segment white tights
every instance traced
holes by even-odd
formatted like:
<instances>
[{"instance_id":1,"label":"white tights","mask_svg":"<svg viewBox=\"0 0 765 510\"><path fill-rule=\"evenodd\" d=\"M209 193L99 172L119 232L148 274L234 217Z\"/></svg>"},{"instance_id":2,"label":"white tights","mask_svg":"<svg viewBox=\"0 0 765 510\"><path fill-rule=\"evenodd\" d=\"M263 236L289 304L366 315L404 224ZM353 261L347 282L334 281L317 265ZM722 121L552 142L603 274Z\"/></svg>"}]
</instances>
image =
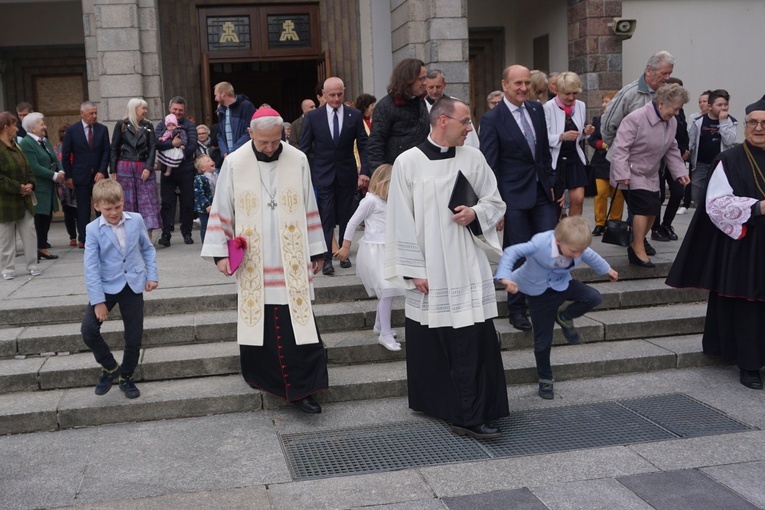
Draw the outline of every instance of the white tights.
<instances>
[{"instance_id":1,"label":"white tights","mask_svg":"<svg viewBox=\"0 0 765 510\"><path fill-rule=\"evenodd\" d=\"M375 329L378 329L382 334L386 336L390 335L392 331L391 324L391 313L393 297L385 297L379 299L376 312Z\"/></svg>"}]
</instances>

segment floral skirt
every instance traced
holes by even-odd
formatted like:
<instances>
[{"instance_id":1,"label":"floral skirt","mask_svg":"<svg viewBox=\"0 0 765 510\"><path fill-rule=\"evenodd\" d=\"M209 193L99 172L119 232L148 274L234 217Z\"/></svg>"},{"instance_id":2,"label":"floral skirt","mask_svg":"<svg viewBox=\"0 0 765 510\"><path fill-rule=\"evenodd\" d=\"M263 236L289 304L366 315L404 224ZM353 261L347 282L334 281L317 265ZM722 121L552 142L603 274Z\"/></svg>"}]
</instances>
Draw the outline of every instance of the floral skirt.
<instances>
[{"instance_id":1,"label":"floral skirt","mask_svg":"<svg viewBox=\"0 0 765 510\"><path fill-rule=\"evenodd\" d=\"M149 176L145 181L140 178L145 166L145 162L120 160L117 163L117 173L116 180L122 185L124 196L124 210L130 212L138 212L142 217L148 230L162 228L162 222L160 214L160 205L155 171L151 171Z\"/></svg>"}]
</instances>

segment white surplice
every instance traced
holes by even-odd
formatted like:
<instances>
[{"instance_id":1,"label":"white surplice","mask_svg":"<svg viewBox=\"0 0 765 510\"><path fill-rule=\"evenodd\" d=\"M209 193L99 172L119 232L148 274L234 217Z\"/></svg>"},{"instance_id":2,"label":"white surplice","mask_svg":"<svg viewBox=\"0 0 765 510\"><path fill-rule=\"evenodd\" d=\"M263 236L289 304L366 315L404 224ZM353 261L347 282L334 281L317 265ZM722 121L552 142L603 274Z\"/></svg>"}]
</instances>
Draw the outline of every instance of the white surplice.
<instances>
[{"instance_id":1,"label":"white surplice","mask_svg":"<svg viewBox=\"0 0 765 510\"><path fill-rule=\"evenodd\" d=\"M501 247L495 226L503 216L506 208L499 194L495 177L480 151L470 147L455 147L454 157L444 158L419 147L438 150L437 146L426 142L401 154L395 161L388 199L386 237L385 277L406 289L405 317L432 328L443 327L461 328L483 322L497 315L496 296L490 265L485 250L492 250L501 255ZM477 237L469 229L454 222L448 204L459 171L463 172L480 199L474 209L483 234ZM414 285L413 278L427 278L429 287L428 295L419 292Z\"/></svg>"},{"instance_id":2,"label":"white surplice","mask_svg":"<svg viewBox=\"0 0 765 510\"><path fill-rule=\"evenodd\" d=\"M246 345L262 345L263 337L262 305L290 305L292 323L297 334L301 325L296 320L314 333L308 335L308 343L317 342L310 301L314 298L310 257L325 253L327 249L310 176L310 168L306 157L302 152L284 143L278 160L273 162L257 161L250 142L229 155L224 162L218 179L201 256L209 259L228 257L227 241L238 236L247 237L248 244L242 264L236 273L239 299L238 310L238 343ZM299 345L305 341L304 335L295 335ZM249 219L246 227L241 220L246 213ZM286 264L292 253L299 256ZM277 205L273 208L269 206L272 201Z\"/></svg>"}]
</instances>

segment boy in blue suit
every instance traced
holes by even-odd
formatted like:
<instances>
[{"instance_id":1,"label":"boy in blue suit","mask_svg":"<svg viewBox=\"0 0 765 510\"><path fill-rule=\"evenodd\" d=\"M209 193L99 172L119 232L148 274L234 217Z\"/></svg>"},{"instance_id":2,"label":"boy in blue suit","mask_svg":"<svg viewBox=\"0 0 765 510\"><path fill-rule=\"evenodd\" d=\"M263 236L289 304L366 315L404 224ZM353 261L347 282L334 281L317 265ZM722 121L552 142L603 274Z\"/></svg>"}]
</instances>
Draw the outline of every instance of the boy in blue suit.
<instances>
[{"instance_id":1,"label":"boy in blue suit","mask_svg":"<svg viewBox=\"0 0 765 510\"><path fill-rule=\"evenodd\" d=\"M93 190L93 206L102 215L87 225L84 261L85 277L89 303L81 327L84 342L93 352L97 362L102 365L102 373L95 389L96 395L103 395L109 391L115 378L119 375L119 386L128 398L137 398L141 394L131 378L138 362L143 332L143 290L149 292L157 287L158 279L155 249L150 240L143 220L139 214L123 212L123 191L118 181L104 178L95 184ZM117 363L100 333L101 324L106 320L110 311L118 303L123 320L125 345L122 366Z\"/></svg>"},{"instance_id":2,"label":"boy in blue suit","mask_svg":"<svg viewBox=\"0 0 765 510\"><path fill-rule=\"evenodd\" d=\"M581 282L572 279L570 273L581 259L599 274L607 274L611 282L617 281L618 273L599 255L589 248L592 239L588 223L580 216L566 217L552 230L535 234L529 242L512 245L505 249L494 277L501 282L508 293L514 294L520 291L527 295L534 334L534 350L539 380L539 396L545 399L554 399L552 368L550 360L554 322L559 324L567 341L572 344L579 344L581 339L573 324L573 319L580 317L598 305L603 299L598 291ZM513 267L517 261L525 257L525 262L513 272ZM565 301L574 301L563 310L558 310Z\"/></svg>"}]
</instances>

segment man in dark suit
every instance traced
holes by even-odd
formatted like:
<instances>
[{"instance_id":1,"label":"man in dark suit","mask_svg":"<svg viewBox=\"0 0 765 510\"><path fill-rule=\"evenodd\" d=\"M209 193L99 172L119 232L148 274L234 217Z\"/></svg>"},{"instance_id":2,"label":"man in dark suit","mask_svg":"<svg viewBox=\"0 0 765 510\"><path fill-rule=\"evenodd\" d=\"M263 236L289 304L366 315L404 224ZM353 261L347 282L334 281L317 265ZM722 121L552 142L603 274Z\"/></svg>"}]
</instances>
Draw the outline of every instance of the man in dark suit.
<instances>
[{"instance_id":1,"label":"man in dark suit","mask_svg":"<svg viewBox=\"0 0 765 510\"><path fill-rule=\"evenodd\" d=\"M84 248L86 233L86 228L91 218L91 203L92 189L95 182L108 177L107 169L110 157L110 148L108 130L105 126L97 122L98 111L96 104L86 100L80 107L81 122L70 125L66 130L62 145L62 163L65 174L65 185L74 190L77 204L77 218L78 244L79 248Z\"/></svg>"},{"instance_id":2,"label":"man in dark suit","mask_svg":"<svg viewBox=\"0 0 765 510\"><path fill-rule=\"evenodd\" d=\"M498 106L484 114L481 121L480 146L485 158L496 174L500 193L507 206L504 224L503 247L529 241L534 234L554 229L557 221L552 189L555 178L547 135L547 128L541 103L526 100L530 89L530 71L523 66L515 65L504 69L502 83L504 98ZM508 294L508 306L511 324L517 329L527 331L532 329L527 314L525 295L519 293L514 295Z\"/></svg>"},{"instance_id":3,"label":"man in dark suit","mask_svg":"<svg viewBox=\"0 0 765 510\"><path fill-rule=\"evenodd\" d=\"M356 141L362 165L361 174L370 176L366 160L367 137L361 113L358 110L344 106L344 85L341 79L332 76L324 82L323 92L326 104L317 109L306 113L301 130L300 141L300 148L307 156L310 164L312 181L317 191L318 205L328 249L323 266L323 274L327 275L335 273L332 263L332 242L335 225L339 225L339 240L343 239L345 228L353 212L353 196L360 184L359 170L356 165L354 153L354 141ZM351 267L350 260L341 261L341 267L346 268Z\"/></svg>"}]
</instances>

